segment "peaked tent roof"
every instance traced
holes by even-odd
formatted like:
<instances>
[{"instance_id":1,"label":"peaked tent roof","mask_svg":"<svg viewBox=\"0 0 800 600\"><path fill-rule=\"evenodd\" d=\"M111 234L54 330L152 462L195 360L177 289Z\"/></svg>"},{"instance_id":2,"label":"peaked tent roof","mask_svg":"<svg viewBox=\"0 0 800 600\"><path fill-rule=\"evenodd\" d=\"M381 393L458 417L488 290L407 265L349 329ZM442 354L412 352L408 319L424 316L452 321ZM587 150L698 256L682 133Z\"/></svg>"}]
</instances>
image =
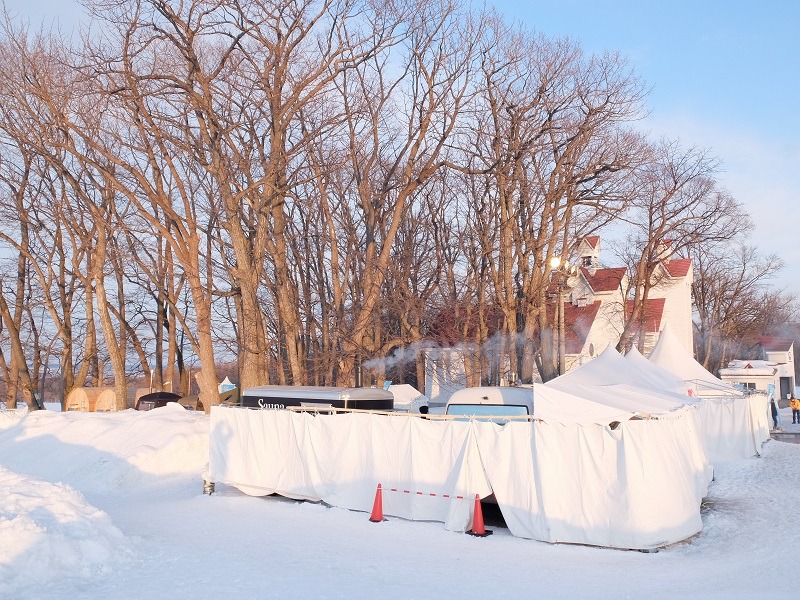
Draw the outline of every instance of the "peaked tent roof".
<instances>
[{"instance_id":1,"label":"peaked tent roof","mask_svg":"<svg viewBox=\"0 0 800 600\"><path fill-rule=\"evenodd\" d=\"M595 385L607 385L629 383L646 387L651 387L650 382L628 363L624 358L610 343L598 357L550 381L547 385L568 390L569 386L574 385L590 386Z\"/></svg>"},{"instance_id":2,"label":"peaked tent roof","mask_svg":"<svg viewBox=\"0 0 800 600\"><path fill-rule=\"evenodd\" d=\"M649 358L650 361L688 382L693 382L719 390L733 389L720 379L709 372L699 363L690 354L667 324L662 331L658 341Z\"/></svg>"},{"instance_id":3,"label":"peaked tent roof","mask_svg":"<svg viewBox=\"0 0 800 600\"><path fill-rule=\"evenodd\" d=\"M641 354L634 345L625 357L626 361L631 365L656 386L661 389L667 390L672 392L686 394L686 384L685 380L668 370L655 363L650 361Z\"/></svg>"},{"instance_id":4,"label":"peaked tent roof","mask_svg":"<svg viewBox=\"0 0 800 600\"><path fill-rule=\"evenodd\" d=\"M671 412L695 401L675 390L676 385L671 388L665 388L619 354L613 346L609 345L598 357L563 375L550 381L545 385L564 392L586 398L613 408L639 413L662 413Z\"/></svg>"}]
</instances>

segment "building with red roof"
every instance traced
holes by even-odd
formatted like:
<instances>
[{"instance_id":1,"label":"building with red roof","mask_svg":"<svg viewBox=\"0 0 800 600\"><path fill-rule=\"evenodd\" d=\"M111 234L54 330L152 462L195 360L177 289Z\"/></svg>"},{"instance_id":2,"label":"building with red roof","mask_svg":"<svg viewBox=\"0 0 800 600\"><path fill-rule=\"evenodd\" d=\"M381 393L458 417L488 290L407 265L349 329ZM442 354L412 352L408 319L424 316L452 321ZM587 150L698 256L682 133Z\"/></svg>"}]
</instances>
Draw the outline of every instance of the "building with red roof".
<instances>
[{"instance_id":1,"label":"building with red roof","mask_svg":"<svg viewBox=\"0 0 800 600\"><path fill-rule=\"evenodd\" d=\"M609 344L616 345L633 310L627 267L600 267L601 238L595 235L582 238L576 249L578 272L563 282L564 314L565 369L569 370L598 356ZM654 347L662 330L667 323L689 352L693 354L691 285L693 280L692 260L671 257L671 244L667 241L659 247L660 260L649 295L635 329L635 335L642 340L645 356ZM462 350L437 349L436 354L449 358L426 361L426 396L438 401L446 400L451 392L466 385L464 362L466 359ZM557 312L559 293L558 280L554 277L548 290L548 321L554 325L558 323ZM499 373L510 372L511 362L507 356L495 356Z\"/></svg>"},{"instance_id":2,"label":"building with red roof","mask_svg":"<svg viewBox=\"0 0 800 600\"><path fill-rule=\"evenodd\" d=\"M580 269L577 277L572 279L565 301L566 365L568 369L583 363L600 353L609 344L616 345L626 322L633 311L633 303L629 298L630 290L627 267L600 267L601 242L599 236L586 236L577 247ZM644 338L644 354L648 353L656 343L661 330L667 322L687 349L693 351L692 337L691 286L693 279L692 259L671 258L671 242L666 241L659 248L660 262L647 300L635 326L635 336Z\"/></svg>"}]
</instances>

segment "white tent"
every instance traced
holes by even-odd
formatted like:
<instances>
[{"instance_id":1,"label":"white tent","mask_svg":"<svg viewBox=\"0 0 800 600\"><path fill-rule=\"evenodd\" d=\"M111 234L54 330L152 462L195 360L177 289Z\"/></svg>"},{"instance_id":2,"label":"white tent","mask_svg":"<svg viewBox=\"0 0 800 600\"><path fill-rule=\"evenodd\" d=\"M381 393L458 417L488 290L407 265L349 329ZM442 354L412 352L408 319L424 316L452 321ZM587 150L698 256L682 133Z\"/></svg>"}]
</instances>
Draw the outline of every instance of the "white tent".
<instances>
[{"instance_id":1,"label":"white tent","mask_svg":"<svg viewBox=\"0 0 800 600\"><path fill-rule=\"evenodd\" d=\"M576 384L585 385L603 385L627 383L647 387L651 385L647 378L640 373L612 346L608 345L602 353L592 360L548 382L547 385L561 389L568 389L570 385Z\"/></svg>"},{"instance_id":2,"label":"white tent","mask_svg":"<svg viewBox=\"0 0 800 600\"><path fill-rule=\"evenodd\" d=\"M388 391L394 396L394 410L403 410L411 412L419 412L419 407L425 405L429 405L430 399L415 388L408 384L393 384L388 387Z\"/></svg>"},{"instance_id":3,"label":"white tent","mask_svg":"<svg viewBox=\"0 0 800 600\"><path fill-rule=\"evenodd\" d=\"M632 410L629 406L622 406L604 403L591 399L591 394L570 393L551 386L535 383L533 387L534 401L534 416L545 421L559 423L592 423L607 424L617 421L626 421L640 413L636 410Z\"/></svg>"},{"instance_id":4,"label":"white tent","mask_svg":"<svg viewBox=\"0 0 800 600\"><path fill-rule=\"evenodd\" d=\"M644 413L648 414L670 412L688 404L693 404L695 400L672 390L678 388L677 378L673 380L670 388L665 388L662 383L654 381L647 371L636 367L632 362L627 360L609 345L597 358L548 382L546 386L577 395L606 405L624 409L634 413Z\"/></svg>"},{"instance_id":5,"label":"white tent","mask_svg":"<svg viewBox=\"0 0 800 600\"><path fill-rule=\"evenodd\" d=\"M594 360L550 382L546 385L608 406L641 414L654 415L665 414L694 403L699 409L698 426L703 445L710 461L748 458L759 454L760 445L769 436L763 399L755 397L746 398L724 385L701 367L686 351L677 339L668 332L661 351L674 365L684 365L684 373L693 377L688 389L681 375L647 361L634 349L629 357L623 357L610 347ZM689 396L679 391L715 390L711 397Z\"/></svg>"},{"instance_id":6,"label":"white tent","mask_svg":"<svg viewBox=\"0 0 800 600\"><path fill-rule=\"evenodd\" d=\"M655 387L684 395L687 393L687 384L685 380L672 372L645 358L634 345L625 356L625 360Z\"/></svg>"},{"instance_id":7,"label":"white tent","mask_svg":"<svg viewBox=\"0 0 800 600\"><path fill-rule=\"evenodd\" d=\"M660 334L658 342L649 356L649 361L684 380L696 395L708 395L735 394L736 392L732 387L713 375L694 359L691 353L683 345L667 324Z\"/></svg>"}]
</instances>

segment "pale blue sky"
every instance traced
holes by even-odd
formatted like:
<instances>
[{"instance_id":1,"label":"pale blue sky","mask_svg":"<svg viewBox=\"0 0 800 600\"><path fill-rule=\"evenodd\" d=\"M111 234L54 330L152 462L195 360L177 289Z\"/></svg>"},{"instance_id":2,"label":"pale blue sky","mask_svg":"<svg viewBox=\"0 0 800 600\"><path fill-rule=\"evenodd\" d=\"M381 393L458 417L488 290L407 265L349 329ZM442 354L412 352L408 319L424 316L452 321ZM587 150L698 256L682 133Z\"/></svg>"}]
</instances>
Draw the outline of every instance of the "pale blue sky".
<instances>
[{"instance_id":1,"label":"pale blue sky","mask_svg":"<svg viewBox=\"0 0 800 600\"><path fill-rule=\"evenodd\" d=\"M800 0L766 0L759 2L736 0L675 0L654 2L646 0L494 0L493 5L506 15L551 36L567 36L581 43L588 52L620 51L652 89L648 102L651 114L643 126L654 134L680 139L684 144L708 147L723 160L722 184L749 208L755 222L753 241L766 253L777 253L788 265L776 284L800 291L800 198L796 190L795 177L800 168L800 82Z\"/></svg>"},{"instance_id":2,"label":"pale blue sky","mask_svg":"<svg viewBox=\"0 0 800 600\"><path fill-rule=\"evenodd\" d=\"M725 171L719 176L723 184L750 209L756 224L752 238L764 253L777 253L788 265L777 284L800 291L800 200L794 178L800 167L800 82L800 0L765 0L758 2L739 0L486 0L505 15L551 36L569 36L591 52L609 50L621 52L652 89L647 103L652 113L643 126L655 135L681 139L684 144L708 147L722 159ZM78 0L5 0L10 10L37 23L58 18L68 30L83 14Z\"/></svg>"}]
</instances>

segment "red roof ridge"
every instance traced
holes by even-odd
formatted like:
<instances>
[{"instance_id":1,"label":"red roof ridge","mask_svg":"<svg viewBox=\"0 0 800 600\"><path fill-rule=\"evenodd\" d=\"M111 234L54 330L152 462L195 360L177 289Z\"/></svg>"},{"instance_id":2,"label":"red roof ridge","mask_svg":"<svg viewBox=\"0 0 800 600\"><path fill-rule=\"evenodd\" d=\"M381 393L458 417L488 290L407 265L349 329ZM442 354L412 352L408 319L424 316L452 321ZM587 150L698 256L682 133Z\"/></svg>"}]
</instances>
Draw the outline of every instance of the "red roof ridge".
<instances>
[{"instance_id":1,"label":"red roof ridge","mask_svg":"<svg viewBox=\"0 0 800 600\"><path fill-rule=\"evenodd\" d=\"M604 292L611 291L618 289L627 271L626 267L617 267L613 268L607 268L597 269L592 275L586 268L582 268L582 272L587 282L594 292Z\"/></svg>"},{"instance_id":2,"label":"red roof ridge","mask_svg":"<svg viewBox=\"0 0 800 600\"><path fill-rule=\"evenodd\" d=\"M671 278L677 278L684 277L688 274L692 264L692 258L683 258L681 259L672 259L665 261L664 265Z\"/></svg>"},{"instance_id":3,"label":"red roof ridge","mask_svg":"<svg viewBox=\"0 0 800 600\"><path fill-rule=\"evenodd\" d=\"M583 238L592 248L596 248L600 240L600 236L596 235L592 235L590 236L586 236Z\"/></svg>"}]
</instances>

